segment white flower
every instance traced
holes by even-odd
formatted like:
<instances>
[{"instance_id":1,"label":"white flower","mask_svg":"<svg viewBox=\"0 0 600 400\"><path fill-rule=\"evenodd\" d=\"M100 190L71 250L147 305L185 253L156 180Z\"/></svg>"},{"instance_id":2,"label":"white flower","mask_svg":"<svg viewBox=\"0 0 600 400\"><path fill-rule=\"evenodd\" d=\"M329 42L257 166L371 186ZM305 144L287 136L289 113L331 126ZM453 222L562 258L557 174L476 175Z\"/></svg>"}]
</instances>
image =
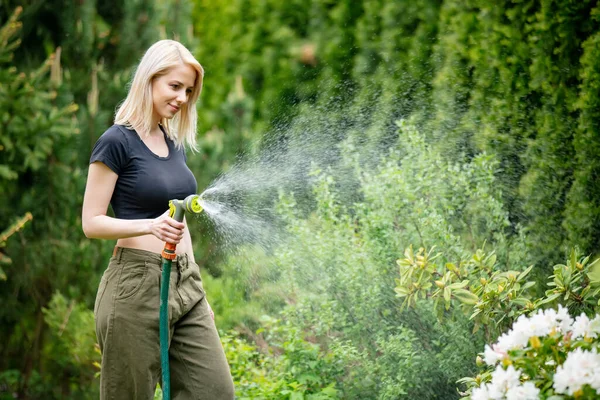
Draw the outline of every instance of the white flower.
<instances>
[{"instance_id":1,"label":"white flower","mask_svg":"<svg viewBox=\"0 0 600 400\"><path fill-rule=\"evenodd\" d=\"M500 365L498 365L495 370L492 374L491 386L497 388L500 393L505 394L507 390L520 384L520 378L521 372L517 370L510 364L506 370ZM492 388L488 388L491 393Z\"/></svg>"},{"instance_id":2,"label":"white flower","mask_svg":"<svg viewBox=\"0 0 600 400\"><path fill-rule=\"evenodd\" d=\"M506 353L510 350L521 349L528 344L529 337L524 330L515 331L510 329L508 332L500 336L497 343L492 348L497 352L502 353Z\"/></svg>"},{"instance_id":3,"label":"white flower","mask_svg":"<svg viewBox=\"0 0 600 400\"><path fill-rule=\"evenodd\" d=\"M600 315L596 315L594 319L590 321L589 328L589 337L597 338L600 333Z\"/></svg>"},{"instance_id":4,"label":"white flower","mask_svg":"<svg viewBox=\"0 0 600 400\"><path fill-rule=\"evenodd\" d=\"M505 392L499 387L493 384L493 381L492 383L488 383L486 386L488 393L489 398L492 400L500 400L504 399L504 396Z\"/></svg>"},{"instance_id":5,"label":"white flower","mask_svg":"<svg viewBox=\"0 0 600 400\"><path fill-rule=\"evenodd\" d=\"M471 400L491 400L487 388L485 384L483 384L479 387L473 389L471 395Z\"/></svg>"},{"instance_id":6,"label":"white flower","mask_svg":"<svg viewBox=\"0 0 600 400\"><path fill-rule=\"evenodd\" d=\"M496 351L497 347L495 344L494 348L493 348L488 345L485 346L484 357L484 362L488 365L494 365L499 361L508 356L506 352Z\"/></svg>"},{"instance_id":7,"label":"white flower","mask_svg":"<svg viewBox=\"0 0 600 400\"><path fill-rule=\"evenodd\" d=\"M573 330L573 338L585 337L590 338L597 338L600 333L600 315L596 315L594 319L590 321L586 315L582 313L579 317L576 318L572 328Z\"/></svg>"},{"instance_id":8,"label":"white flower","mask_svg":"<svg viewBox=\"0 0 600 400\"><path fill-rule=\"evenodd\" d=\"M576 317L575 321L573 324L573 338L586 337L590 329L590 320L583 312L580 316Z\"/></svg>"},{"instance_id":9,"label":"white flower","mask_svg":"<svg viewBox=\"0 0 600 400\"><path fill-rule=\"evenodd\" d=\"M556 312L551 309L545 311L540 310L534 315L529 319L530 328L528 332L528 339L533 336L537 336L539 337L548 335L552 330L554 328L558 326L558 322L556 318ZM514 325L512 329L515 329Z\"/></svg>"},{"instance_id":10,"label":"white flower","mask_svg":"<svg viewBox=\"0 0 600 400\"><path fill-rule=\"evenodd\" d=\"M545 322L542 317L536 314L531 319L526 317L525 315L521 315L515 322L512 328L508 333L510 340L506 339L510 342L511 348L508 349L519 349L526 346L531 336L539 336L539 332L545 330Z\"/></svg>"},{"instance_id":11,"label":"white flower","mask_svg":"<svg viewBox=\"0 0 600 400\"><path fill-rule=\"evenodd\" d=\"M506 400L538 400L540 391L535 386L532 382L526 382L521 386L516 386L509 389L506 394Z\"/></svg>"},{"instance_id":12,"label":"white flower","mask_svg":"<svg viewBox=\"0 0 600 400\"><path fill-rule=\"evenodd\" d=\"M579 348L568 354L567 358L563 364L557 368L554 378L553 386L557 393L572 395L579 390L585 385L589 385L596 390L600 390L600 356L595 348L590 352Z\"/></svg>"},{"instance_id":13,"label":"white flower","mask_svg":"<svg viewBox=\"0 0 600 400\"><path fill-rule=\"evenodd\" d=\"M559 304L557 314L557 318L560 322L559 326L561 333L565 334L566 333L572 330L573 318L569 315L568 310L560 305Z\"/></svg>"}]
</instances>

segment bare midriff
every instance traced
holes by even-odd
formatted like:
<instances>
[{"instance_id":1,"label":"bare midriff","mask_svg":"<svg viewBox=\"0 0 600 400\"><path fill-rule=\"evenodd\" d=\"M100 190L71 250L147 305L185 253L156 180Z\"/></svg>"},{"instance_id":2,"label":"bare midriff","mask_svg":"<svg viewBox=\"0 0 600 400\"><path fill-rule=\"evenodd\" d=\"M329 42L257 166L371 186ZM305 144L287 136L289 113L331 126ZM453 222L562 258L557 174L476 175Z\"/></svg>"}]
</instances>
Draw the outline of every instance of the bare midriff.
<instances>
[{"instance_id":1,"label":"bare midriff","mask_svg":"<svg viewBox=\"0 0 600 400\"><path fill-rule=\"evenodd\" d=\"M147 235L118 239L116 245L119 247L139 249L161 254L166 242L160 240L154 235L149 234ZM187 241L185 240L185 234L184 237L176 246L176 254L193 253Z\"/></svg>"}]
</instances>

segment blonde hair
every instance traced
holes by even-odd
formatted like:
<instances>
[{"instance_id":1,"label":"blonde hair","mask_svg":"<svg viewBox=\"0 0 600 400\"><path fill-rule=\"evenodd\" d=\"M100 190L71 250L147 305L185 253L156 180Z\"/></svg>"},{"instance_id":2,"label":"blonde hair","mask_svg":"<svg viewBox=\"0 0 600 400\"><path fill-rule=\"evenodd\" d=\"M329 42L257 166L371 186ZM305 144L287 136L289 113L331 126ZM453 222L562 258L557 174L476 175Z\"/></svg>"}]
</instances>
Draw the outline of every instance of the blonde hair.
<instances>
[{"instance_id":1,"label":"blonde hair","mask_svg":"<svg viewBox=\"0 0 600 400\"><path fill-rule=\"evenodd\" d=\"M183 63L192 67L196 72L196 81L187 101L170 121L165 118L161 119L160 123L165 129L168 135L176 144L179 149L185 144L193 150L196 150L197 114L195 104L201 92L204 73L203 68L187 48L177 41L171 40L159 40L147 50L136 69L127 97L118 108L115 117L115 124L124 125L128 128L146 134L152 131L153 102L152 91L152 83L154 79L168 73L170 69Z\"/></svg>"}]
</instances>

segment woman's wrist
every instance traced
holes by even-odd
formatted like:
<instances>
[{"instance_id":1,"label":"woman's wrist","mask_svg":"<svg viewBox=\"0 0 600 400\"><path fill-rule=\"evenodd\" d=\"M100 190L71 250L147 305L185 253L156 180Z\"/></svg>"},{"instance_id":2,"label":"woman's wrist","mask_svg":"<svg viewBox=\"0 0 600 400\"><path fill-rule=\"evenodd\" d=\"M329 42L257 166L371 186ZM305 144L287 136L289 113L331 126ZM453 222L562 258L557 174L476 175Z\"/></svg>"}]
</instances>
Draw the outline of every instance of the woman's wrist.
<instances>
[{"instance_id":1,"label":"woman's wrist","mask_svg":"<svg viewBox=\"0 0 600 400\"><path fill-rule=\"evenodd\" d=\"M152 225L154 221L153 219L146 219L144 220L143 229L143 234L152 234Z\"/></svg>"}]
</instances>

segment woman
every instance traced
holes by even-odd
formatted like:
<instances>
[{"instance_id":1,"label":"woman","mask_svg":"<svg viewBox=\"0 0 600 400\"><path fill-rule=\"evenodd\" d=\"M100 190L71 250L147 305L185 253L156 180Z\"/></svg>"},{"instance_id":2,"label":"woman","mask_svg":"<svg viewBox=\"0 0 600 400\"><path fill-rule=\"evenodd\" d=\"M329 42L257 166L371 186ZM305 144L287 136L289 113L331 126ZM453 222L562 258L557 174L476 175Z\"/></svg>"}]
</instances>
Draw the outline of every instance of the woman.
<instances>
[{"instance_id":1,"label":"woman","mask_svg":"<svg viewBox=\"0 0 600 400\"><path fill-rule=\"evenodd\" d=\"M184 46L173 40L162 40L150 47L138 65L127 97L116 113L115 124L102 134L92 151L82 213L82 227L87 238L117 239L115 250L100 283L95 306L96 331L102 354L101 399L152 399L157 383L161 377L159 339L159 291L161 268L161 253L165 242L177 244L177 257L173 262L169 298L171 393L173 399L233 399L234 390L229 368L203 290L198 266L194 260L191 238L185 222L180 223L168 216L168 201L175 198L182 199L198 190L196 180L186 165L184 144L194 149L197 117L195 105L202 88L203 68ZM110 202L115 218L105 215Z\"/></svg>"}]
</instances>

